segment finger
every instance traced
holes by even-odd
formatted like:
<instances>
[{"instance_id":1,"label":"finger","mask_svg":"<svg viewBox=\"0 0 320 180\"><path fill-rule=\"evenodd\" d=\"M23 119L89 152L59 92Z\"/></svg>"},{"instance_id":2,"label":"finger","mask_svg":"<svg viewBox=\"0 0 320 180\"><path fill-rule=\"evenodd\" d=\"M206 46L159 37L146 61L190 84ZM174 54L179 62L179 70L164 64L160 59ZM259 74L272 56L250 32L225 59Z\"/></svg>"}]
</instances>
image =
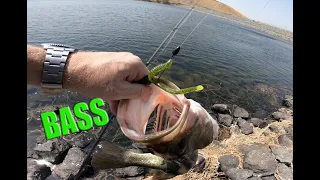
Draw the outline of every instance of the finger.
<instances>
[{"instance_id":1,"label":"finger","mask_svg":"<svg viewBox=\"0 0 320 180\"><path fill-rule=\"evenodd\" d=\"M147 75L149 74L149 70L148 69L141 59L140 58L136 56L136 61L133 61L133 67L130 68L131 73L129 74L131 74L128 80L131 82L133 81L137 81L141 79Z\"/></svg>"},{"instance_id":2,"label":"finger","mask_svg":"<svg viewBox=\"0 0 320 180\"><path fill-rule=\"evenodd\" d=\"M142 65L138 67L140 68L137 70L138 74L136 76L133 80L133 81L137 81L143 78L144 77L149 74L149 71L146 66L142 63Z\"/></svg>"},{"instance_id":3,"label":"finger","mask_svg":"<svg viewBox=\"0 0 320 180\"><path fill-rule=\"evenodd\" d=\"M121 84L121 89L119 89L118 94L119 95L118 98L121 99L132 99L141 98L143 95L145 91L146 87L145 85L134 83L132 83L125 81Z\"/></svg>"},{"instance_id":4,"label":"finger","mask_svg":"<svg viewBox=\"0 0 320 180\"><path fill-rule=\"evenodd\" d=\"M118 100L107 100L108 103L110 107L110 111L114 114L117 115L117 111L118 107L120 101Z\"/></svg>"}]
</instances>

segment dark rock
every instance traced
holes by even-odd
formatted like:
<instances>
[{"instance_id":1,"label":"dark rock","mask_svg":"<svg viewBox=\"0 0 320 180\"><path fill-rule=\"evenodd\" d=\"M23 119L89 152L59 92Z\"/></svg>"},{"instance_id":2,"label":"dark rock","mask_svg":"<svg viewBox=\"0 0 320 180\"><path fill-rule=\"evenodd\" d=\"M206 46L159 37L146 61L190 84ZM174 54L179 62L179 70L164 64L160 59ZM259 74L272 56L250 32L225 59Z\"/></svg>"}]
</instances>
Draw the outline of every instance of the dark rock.
<instances>
[{"instance_id":1,"label":"dark rock","mask_svg":"<svg viewBox=\"0 0 320 180\"><path fill-rule=\"evenodd\" d=\"M249 122L252 123L253 126L255 127L259 127L259 125L264 121L262 119L256 118L250 118Z\"/></svg>"},{"instance_id":2,"label":"dark rock","mask_svg":"<svg viewBox=\"0 0 320 180\"><path fill-rule=\"evenodd\" d=\"M247 179L248 180L261 180L261 178L254 176Z\"/></svg>"},{"instance_id":3,"label":"dark rock","mask_svg":"<svg viewBox=\"0 0 320 180\"><path fill-rule=\"evenodd\" d=\"M135 177L141 175L145 172L144 168L136 166L129 166L131 167L119 168L115 169L114 174L115 176L124 178L125 177Z\"/></svg>"},{"instance_id":4,"label":"dark rock","mask_svg":"<svg viewBox=\"0 0 320 180\"><path fill-rule=\"evenodd\" d=\"M283 105L287 107L293 107L293 99L284 99Z\"/></svg>"},{"instance_id":5,"label":"dark rock","mask_svg":"<svg viewBox=\"0 0 320 180\"><path fill-rule=\"evenodd\" d=\"M266 127L273 122L271 121L273 120L268 119L264 119L262 123L261 121L261 123L258 127L262 129Z\"/></svg>"},{"instance_id":6,"label":"dark rock","mask_svg":"<svg viewBox=\"0 0 320 180\"><path fill-rule=\"evenodd\" d=\"M287 134L283 134L279 136L278 139L279 144L283 146L290 147L293 145L293 141L289 138Z\"/></svg>"},{"instance_id":7,"label":"dark rock","mask_svg":"<svg viewBox=\"0 0 320 180\"><path fill-rule=\"evenodd\" d=\"M36 140L37 142L37 144L42 144L46 142L46 138L44 134L43 134L39 136L38 136Z\"/></svg>"},{"instance_id":8,"label":"dark rock","mask_svg":"<svg viewBox=\"0 0 320 180\"><path fill-rule=\"evenodd\" d=\"M62 139L53 139L55 140L50 140L46 142L35 147L35 151L37 154L37 155L46 160L52 163L57 164L61 163L66 155L68 150L72 147L71 146L69 143Z\"/></svg>"},{"instance_id":9,"label":"dark rock","mask_svg":"<svg viewBox=\"0 0 320 180\"><path fill-rule=\"evenodd\" d=\"M280 163L278 166L277 171L278 169L278 173L277 173L280 180L293 180L293 169L289 167L284 164Z\"/></svg>"},{"instance_id":10,"label":"dark rock","mask_svg":"<svg viewBox=\"0 0 320 180\"><path fill-rule=\"evenodd\" d=\"M218 119L219 123L224 125L228 127L230 127L233 120L233 119L230 115L226 114L218 114Z\"/></svg>"},{"instance_id":11,"label":"dark rock","mask_svg":"<svg viewBox=\"0 0 320 180\"><path fill-rule=\"evenodd\" d=\"M290 153L287 148L283 146L276 146L272 145L274 146L270 146L270 148L272 152L275 156L278 161L282 163L291 164L293 159L293 155L292 150Z\"/></svg>"},{"instance_id":12,"label":"dark rock","mask_svg":"<svg viewBox=\"0 0 320 180\"><path fill-rule=\"evenodd\" d=\"M273 114L272 112L272 117L276 120L280 121L288 119L292 119L292 116L288 114L286 114L282 112L274 112Z\"/></svg>"},{"instance_id":13,"label":"dark rock","mask_svg":"<svg viewBox=\"0 0 320 180\"><path fill-rule=\"evenodd\" d=\"M255 111L252 115L254 117L263 119L264 118L268 116L268 112L264 110L259 109Z\"/></svg>"},{"instance_id":14,"label":"dark rock","mask_svg":"<svg viewBox=\"0 0 320 180\"><path fill-rule=\"evenodd\" d=\"M231 155L224 155L219 157L218 161L220 165L221 170L224 172L225 172L230 169L233 168L234 168L238 167L239 163L239 159L235 156Z\"/></svg>"},{"instance_id":15,"label":"dark rock","mask_svg":"<svg viewBox=\"0 0 320 180\"><path fill-rule=\"evenodd\" d=\"M237 118L238 117L240 117L245 119L249 118L249 114L246 110L242 108L237 106L234 111L233 114L233 116Z\"/></svg>"},{"instance_id":16,"label":"dark rock","mask_svg":"<svg viewBox=\"0 0 320 180\"><path fill-rule=\"evenodd\" d=\"M273 176L266 176L260 178L263 180L278 180L274 177L276 176L271 175Z\"/></svg>"},{"instance_id":17,"label":"dark rock","mask_svg":"<svg viewBox=\"0 0 320 180\"><path fill-rule=\"evenodd\" d=\"M37 153L33 150L27 149L27 158L39 159L39 157Z\"/></svg>"},{"instance_id":18,"label":"dark rock","mask_svg":"<svg viewBox=\"0 0 320 180\"><path fill-rule=\"evenodd\" d=\"M265 176L274 174L277 165L277 161L276 161L274 156L270 151L263 148L258 149L254 150L253 150L245 154L243 161L243 168L253 170L255 174L263 176Z\"/></svg>"},{"instance_id":19,"label":"dark rock","mask_svg":"<svg viewBox=\"0 0 320 180\"><path fill-rule=\"evenodd\" d=\"M233 120L237 123L234 123L239 125L239 123L243 123L247 121L241 118L236 118Z\"/></svg>"},{"instance_id":20,"label":"dark rock","mask_svg":"<svg viewBox=\"0 0 320 180\"><path fill-rule=\"evenodd\" d=\"M238 125L239 125L241 133L246 134L244 135L252 134L253 132L253 126L247 121L239 121Z\"/></svg>"},{"instance_id":21,"label":"dark rock","mask_svg":"<svg viewBox=\"0 0 320 180\"><path fill-rule=\"evenodd\" d=\"M44 164L38 164L36 160L32 159L27 159L27 179L38 180L45 180L51 173L51 168Z\"/></svg>"},{"instance_id":22,"label":"dark rock","mask_svg":"<svg viewBox=\"0 0 320 180\"><path fill-rule=\"evenodd\" d=\"M74 146L77 147L81 148L85 148L93 139L93 135L89 133L85 132L81 132L81 133L76 134L69 143Z\"/></svg>"},{"instance_id":23,"label":"dark rock","mask_svg":"<svg viewBox=\"0 0 320 180\"><path fill-rule=\"evenodd\" d=\"M264 149L266 151L270 152L269 148L265 145L260 143L253 143L255 144L247 145L241 145L238 150L242 153L245 154L246 154L251 151L254 150L260 149Z\"/></svg>"},{"instance_id":24,"label":"dark rock","mask_svg":"<svg viewBox=\"0 0 320 180\"><path fill-rule=\"evenodd\" d=\"M230 114L230 110L229 110L227 105L225 104L214 104L211 108L211 110L216 112L219 113L226 114Z\"/></svg>"},{"instance_id":25,"label":"dark rock","mask_svg":"<svg viewBox=\"0 0 320 180\"><path fill-rule=\"evenodd\" d=\"M253 171L252 170L237 168L233 168L229 169L226 173L226 175L232 180L244 180L252 176L253 175Z\"/></svg>"},{"instance_id":26,"label":"dark rock","mask_svg":"<svg viewBox=\"0 0 320 180\"><path fill-rule=\"evenodd\" d=\"M293 96L287 95L285 95L285 97L283 101L283 105L287 107L293 107Z\"/></svg>"},{"instance_id":27,"label":"dark rock","mask_svg":"<svg viewBox=\"0 0 320 180\"><path fill-rule=\"evenodd\" d=\"M37 153L35 152L34 148L36 147L37 143L36 138L37 140L37 137L41 135L41 132L36 130L35 131L31 131L28 133L27 134L27 158L29 158L38 159L39 157Z\"/></svg>"},{"instance_id":28,"label":"dark rock","mask_svg":"<svg viewBox=\"0 0 320 180\"><path fill-rule=\"evenodd\" d=\"M60 180L62 179L57 176L53 174L52 174L45 179L47 180Z\"/></svg>"},{"instance_id":29,"label":"dark rock","mask_svg":"<svg viewBox=\"0 0 320 180\"><path fill-rule=\"evenodd\" d=\"M78 174L81 167L84 162L86 155L80 148L76 147L72 147L68 152L68 153L62 163L56 166L54 170L53 169L54 174L58 176L63 179L72 179Z\"/></svg>"},{"instance_id":30,"label":"dark rock","mask_svg":"<svg viewBox=\"0 0 320 180\"><path fill-rule=\"evenodd\" d=\"M291 124L289 125L285 127L284 126L284 130L288 133L292 133L293 131L293 125Z\"/></svg>"},{"instance_id":31,"label":"dark rock","mask_svg":"<svg viewBox=\"0 0 320 180\"><path fill-rule=\"evenodd\" d=\"M290 139L293 141L293 132L291 132L289 133L284 134Z\"/></svg>"},{"instance_id":32,"label":"dark rock","mask_svg":"<svg viewBox=\"0 0 320 180\"><path fill-rule=\"evenodd\" d=\"M280 128L275 125L270 125L269 127L270 131L274 132L275 133L279 133L280 132Z\"/></svg>"},{"instance_id":33,"label":"dark rock","mask_svg":"<svg viewBox=\"0 0 320 180\"><path fill-rule=\"evenodd\" d=\"M264 122L261 123L258 127L262 129L268 126L268 123L264 121Z\"/></svg>"}]
</instances>

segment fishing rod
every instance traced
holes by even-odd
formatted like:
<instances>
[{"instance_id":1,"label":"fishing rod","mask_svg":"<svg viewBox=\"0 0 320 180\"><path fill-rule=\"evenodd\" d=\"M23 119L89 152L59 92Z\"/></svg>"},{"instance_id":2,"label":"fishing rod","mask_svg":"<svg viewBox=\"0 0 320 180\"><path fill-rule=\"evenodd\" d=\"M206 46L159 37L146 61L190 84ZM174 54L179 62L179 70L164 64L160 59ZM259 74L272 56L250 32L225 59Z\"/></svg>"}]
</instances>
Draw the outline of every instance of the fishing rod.
<instances>
[{"instance_id":1,"label":"fishing rod","mask_svg":"<svg viewBox=\"0 0 320 180\"><path fill-rule=\"evenodd\" d=\"M159 54L155 60L157 60L161 54L166 48L173 38L175 34L179 27L180 25L180 27L185 23L189 16L191 12L198 3L201 0L198 0L188 12L183 17L171 31L158 47L153 54L149 59L146 64L146 66L150 65L151 61L154 60L153 58L170 36L171 35L172 35L170 39L167 43L166 45ZM185 42L191 35L199 26L216 8L220 3L220 1L218 1L218 2L210 11L206 13L206 15L192 30L186 37L183 41L177 48L172 51L172 54L171 59L175 56L180 52L181 47ZM134 83L145 84L145 85L150 84L149 80L148 79L148 75L139 80L134 82ZM166 70L165 68L165 70L160 72L160 74L157 79L158 80Z\"/></svg>"},{"instance_id":2,"label":"fishing rod","mask_svg":"<svg viewBox=\"0 0 320 180\"><path fill-rule=\"evenodd\" d=\"M96 146L97 146L106 130L112 119L115 118L115 115L111 113L107 113L110 114L109 119L109 123L106 124L101 131L98 138L97 139L95 143L88 154L87 155L84 160L80 168L79 172L75 175L74 180L75 180L79 179L82 174L83 176L83 171L85 166L87 166L87 164Z\"/></svg>"},{"instance_id":3,"label":"fishing rod","mask_svg":"<svg viewBox=\"0 0 320 180\"><path fill-rule=\"evenodd\" d=\"M167 40L167 39L171 36L170 40L169 40L164 48L160 53L164 51L173 38L178 29L184 24L189 17L192 11L198 3L201 0L197 0L197 1L181 19L162 42L149 59L146 64L147 67L151 62L156 54ZM78 173L75 177L74 179L76 180L81 176L83 172L83 168L85 167L95 148L97 146L101 139L107 128L109 123L108 124L104 126L99 135L95 143L88 154L87 155ZM179 53L181 48L179 47L183 45L183 44L190 36L194 31L202 22L209 14L208 12L207 14L196 26L178 47L172 51L172 54L171 59ZM148 80L148 76L145 76L145 77L135 83L146 84L151 84ZM115 116L114 114L110 113L111 114L109 118L111 122ZM209 12L211 13L220 2L218 2L218 4ZM165 71L162 71L159 77L160 78L162 74ZM159 53L159 55L156 59L161 55Z\"/></svg>"},{"instance_id":4,"label":"fishing rod","mask_svg":"<svg viewBox=\"0 0 320 180\"><path fill-rule=\"evenodd\" d=\"M167 36L159 46L150 58L146 64L146 66L148 66L155 55L160 49L169 37L172 35L170 41L179 27L184 23L191 13L193 9L200 0L198 0L193 6L180 20ZM74 178L76 180L83 174L84 167L87 166L87 163L93 152L96 146L97 146L101 139L107 128L109 123L108 124L104 126L99 135L95 143L88 154L87 155L79 171ZM151 82L148 82L148 76L145 76L145 77L135 83L148 84ZM177 54L178 54L180 48L175 50L174 49L173 56ZM110 122L114 117L115 119L115 114L111 114L110 118L109 116ZM173 33L174 33L173 35L171 34Z\"/></svg>"},{"instance_id":5,"label":"fishing rod","mask_svg":"<svg viewBox=\"0 0 320 180\"><path fill-rule=\"evenodd\" d=\"M198 3L201 0L198 0L189 10L180 20L167 36L162 42L152 55L147 62L146 65L147 67L151 62L152 60L155 55L160 49L170 36L178 30L179 26L181 27L182 23L181 25L182 21L184 23L186 19L187 18L188 18L194 8Z\"/></svg>"},{"instance_id":6,"label":"fishing rod","mask_svg":"<svg viewBox=\"0 0 320 180\"><path fill-rule=\"evenodd\" d=\"M181 47L185 42L191 35L199 26L208 16L210 14L211 14L220 3L220 1L218 1L218 3L207 13L206 14L206 15L192 30L186 37L183 41L176 49L172 51L172 55L171 59L176 55L178 54L181 48ZM162 70L161 72L157 79L159 80L159 78L160 78L166 69L165 68L163 72ZM164 51L168 45L170 43L168 43L163 50ZM158 58L160 56L159 54Z\"/></svg>"}]
</instances>

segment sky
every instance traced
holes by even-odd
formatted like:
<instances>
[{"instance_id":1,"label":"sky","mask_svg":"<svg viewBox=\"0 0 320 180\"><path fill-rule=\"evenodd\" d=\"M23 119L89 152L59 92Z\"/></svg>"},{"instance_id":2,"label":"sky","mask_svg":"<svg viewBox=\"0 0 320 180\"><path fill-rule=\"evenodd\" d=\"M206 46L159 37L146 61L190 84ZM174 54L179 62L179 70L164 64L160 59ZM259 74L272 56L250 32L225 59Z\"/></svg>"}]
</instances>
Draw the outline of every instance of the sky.
<instances>
[{"instance_id":1,"label":"sky","mask_svg":"<svg viewBox=\"0 0 320 180\"><path fill-rule=\"evenodd\" d=\"M289 30L289 31L293 32L293 0L217 0L219 1L230 6L249 18L255 20L269 24L278 27Z\"/></svg>"}]
</instances>

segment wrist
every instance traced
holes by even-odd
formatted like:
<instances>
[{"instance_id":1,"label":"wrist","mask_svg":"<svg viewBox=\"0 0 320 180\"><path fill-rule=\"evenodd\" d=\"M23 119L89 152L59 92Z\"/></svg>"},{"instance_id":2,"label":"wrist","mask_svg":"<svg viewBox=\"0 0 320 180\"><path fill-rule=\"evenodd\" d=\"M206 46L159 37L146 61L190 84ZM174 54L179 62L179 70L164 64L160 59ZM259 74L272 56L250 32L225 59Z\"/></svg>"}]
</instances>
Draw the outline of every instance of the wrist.
<instances>
[{"instance_id":1,"label":"wrist","mask_svg":"<svg viewBox=\"0 0 320 180\"><path fill-rule=\"evenodd\" d=\"M27 75L28 73L27 79L28 83L35 86L39 86L41 83L42 76L43 70L43 64L45 60L46 52L43 48L35 46L27 45Z\"/></svg>"},{"instance_id":2,"label":"wrist","mask_svg":"<svg viewBox=\"0 0 320 180\"><path fill-rule=\"evenodd\" d=\"M90 65L86 62L92 62L90 59L90 52L84 52L78 51L70 54L67 63L66 61L65 69L62 81L62 87L64 90L68 90L77 91L83 87L82 85L87 78L87 70L89 66Z\"/></svg>"},{"instance_id":3,"label":"wrist","mask_svg":"<svg viewBox=\"0 0 320 180\"><path fill-rule=\"evenodd\" d=\"M80 60L79 60L81 56L81 52L75 52L71 54L70 54L67 63L66 61L65 69L62 81L62 88L66 90L74 90L77 88L78 80L77 76L76 75L79 70L78 70L81 65L81 63L84 63Z\"/></svg>"},{"instance_id":4,"label":"wrist","mask_svg":"<svg viewBox=\"0 0 320 180\"><path fill-rule=\"evenodd\" d=\"M77 49L71 47L67 45L60 44L44 43L45 44L41 44L44 50L45 49L46 50L46 54L45 59L43 63L43 67L41 83L41 87L43 92L47 94L55 94L60 93L64 89L70 88L69 86L68 88L68 83L63 83L69 73L66 73L68 61L70 61L70 57L72 57L72 54L77 52ZM71 72L69 67L67 72ZM62 86L67 85L65 88Z\"/></svg>"}]
</instances>

